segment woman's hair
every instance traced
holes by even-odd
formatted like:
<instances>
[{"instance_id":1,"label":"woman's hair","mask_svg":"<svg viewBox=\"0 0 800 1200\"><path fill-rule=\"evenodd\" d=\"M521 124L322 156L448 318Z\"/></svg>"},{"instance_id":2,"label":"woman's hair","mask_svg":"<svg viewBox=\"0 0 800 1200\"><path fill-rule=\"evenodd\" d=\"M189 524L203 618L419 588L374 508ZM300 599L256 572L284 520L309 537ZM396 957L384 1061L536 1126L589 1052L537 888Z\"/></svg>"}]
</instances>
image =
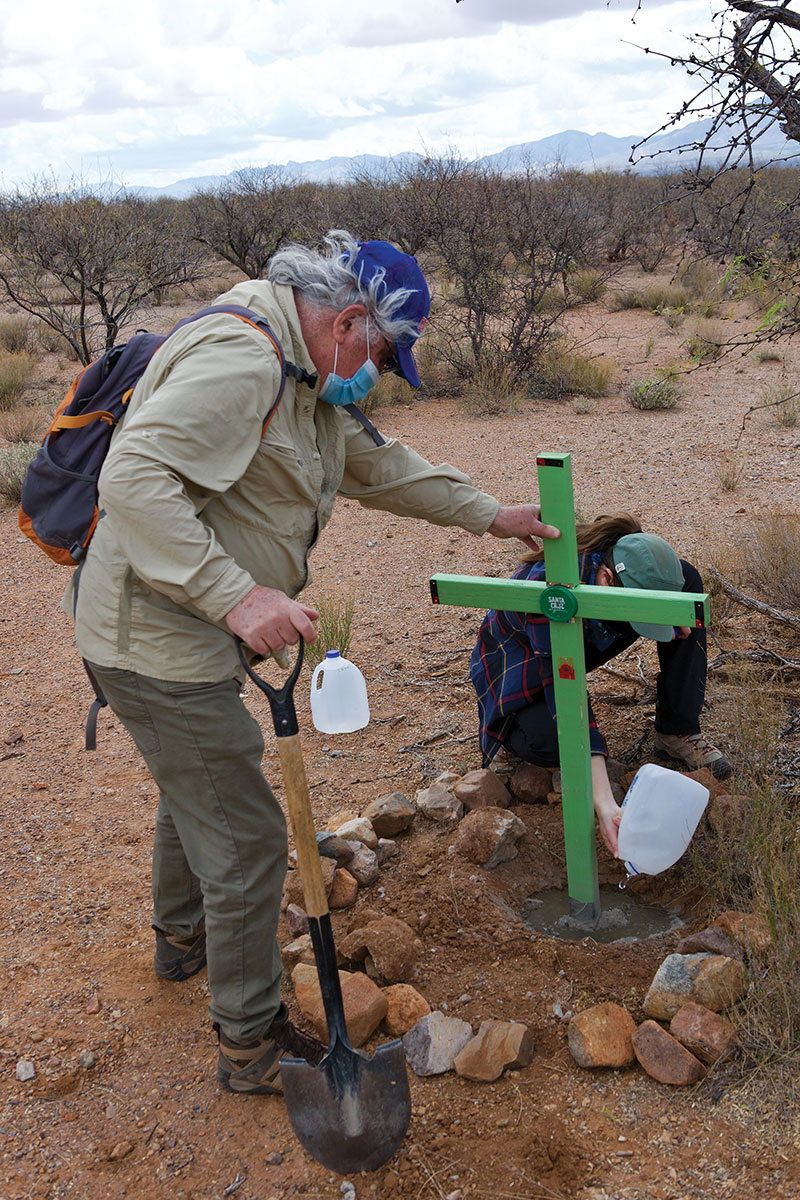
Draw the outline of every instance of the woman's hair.
<instances>
[{"instance_id":1,"label":"woman's hair","mask_svg":"<svg viewBox=\"0 0 800 1200\"><path fill-rule=\"evenodd\" d=\"M610 557L610 551L621 537L643 531L640 522L629 513L619 513L599 516L592 522L576 522L576 528L578 555L588 552L597 552L607 559L607 565L614 570ZM521 558L521 562L528 563L542 561L544 557L544 549L526 552Z\"/></svg>"},{"instance_id":2,"label":"woman's hair","mask_svg":"<svg viewBox=\"0 0 800 1200\"><path fill-rule=\"evenodd\" d=\"M268 263L267 278L271 283L287 285L299 290L308 302L319 308L332 308L338 312L352 304L363 304L381 336L393 344L416 340L419 334L418 321L404 317L395 319L394 314L414 292L404 288L387 290L384 285L385 271L379 270L364 284L352 265L360 249L360 242L345 230L330 230L322 241L326 250L318 251L296 243L288 244L274 254Z\"/></svg>"}]
</instances>

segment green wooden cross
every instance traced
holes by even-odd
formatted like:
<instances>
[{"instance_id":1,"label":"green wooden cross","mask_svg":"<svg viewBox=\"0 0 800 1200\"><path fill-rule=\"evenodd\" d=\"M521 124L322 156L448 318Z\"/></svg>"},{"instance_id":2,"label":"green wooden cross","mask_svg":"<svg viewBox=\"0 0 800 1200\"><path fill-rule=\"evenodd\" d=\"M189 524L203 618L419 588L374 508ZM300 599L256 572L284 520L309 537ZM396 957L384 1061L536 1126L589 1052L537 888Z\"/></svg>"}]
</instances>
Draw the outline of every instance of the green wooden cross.
<instances>
[{"instance_id":1,"label":"green wooden cross","mask_svg":"<svg viewBox=\"0 0 800 1200\"><path fill-rule=\"evenodd\" d=\"M600 916L595 837L583 629L583 618L700 627L707 625L708 595L586 585L579 580L571 460L570 454L545 454L536 459L542 520L561 529L560 539L544 539L546 582L437 574L429 582L434 603L529 613L543 613L550 621L558 738L562 783L563 814L570 916L588 928L595 928Z\"/></svg>"}]
</instances>

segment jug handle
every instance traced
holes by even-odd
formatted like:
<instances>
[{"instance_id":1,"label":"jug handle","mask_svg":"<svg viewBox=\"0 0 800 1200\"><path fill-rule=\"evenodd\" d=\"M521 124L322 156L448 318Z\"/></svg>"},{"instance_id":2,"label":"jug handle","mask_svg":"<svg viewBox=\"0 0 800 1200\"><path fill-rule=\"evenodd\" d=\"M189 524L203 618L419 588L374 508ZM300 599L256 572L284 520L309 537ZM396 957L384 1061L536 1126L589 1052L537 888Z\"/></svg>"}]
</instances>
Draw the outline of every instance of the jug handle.
<instances>
[{"instance_id":1,"label":"jug handle","mask_svg":"<svg viewBox=\"0 0 800 1200\"><path fill-rule=\"evenodd\" d=\"M297 660L290 674L279 689L270 685L254 671L247 661L244 653L242 640L237 636L235 642L239 658L247 674L267 697L271 710L276 736L285 737L297 734L299 730L293 696L295 686L304 657L304 639L299 635Z\"/></svg>"}]
</instances>

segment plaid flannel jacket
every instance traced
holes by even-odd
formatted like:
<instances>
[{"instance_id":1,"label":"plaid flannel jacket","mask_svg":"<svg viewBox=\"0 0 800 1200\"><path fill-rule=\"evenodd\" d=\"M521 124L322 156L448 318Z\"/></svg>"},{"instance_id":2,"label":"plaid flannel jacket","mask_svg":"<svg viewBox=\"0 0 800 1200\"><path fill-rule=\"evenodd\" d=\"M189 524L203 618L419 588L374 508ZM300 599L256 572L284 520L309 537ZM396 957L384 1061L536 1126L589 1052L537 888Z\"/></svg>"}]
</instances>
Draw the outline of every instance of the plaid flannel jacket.
<instances>
[{"instance_id":1,"label":"plaid flannel jacket","mask_svg":"<svg viewBox=\"0 0 800 1200\"><path fill-rule=\"evenodd\" d=\"M544 615L490 610L483 620L470 661L470 677L476 692L480 725L480 743L484 766L488 766L503 744L504 735L515 713L544 697L554 722L556 717L549 621ZM590 700L587 695L591 750L592 754L608 754L606 742L596 723ZM545 580L545 567L543 562L522 565L511 577L517 579ZM587 620L584 624L584 638L608 642L610 631L598 622ZM599 555L585 555L581 561L580 577L587 583L594 583Z\"/></svg>"}]
</instances>

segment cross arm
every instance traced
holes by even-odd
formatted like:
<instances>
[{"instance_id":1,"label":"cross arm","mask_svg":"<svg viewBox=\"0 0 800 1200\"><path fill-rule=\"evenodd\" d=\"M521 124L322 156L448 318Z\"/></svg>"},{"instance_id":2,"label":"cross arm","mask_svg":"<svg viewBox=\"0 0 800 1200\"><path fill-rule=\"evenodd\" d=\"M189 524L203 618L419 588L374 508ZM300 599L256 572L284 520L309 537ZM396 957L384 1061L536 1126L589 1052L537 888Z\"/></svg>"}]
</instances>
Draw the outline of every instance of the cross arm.
<instances>
[{"instance_id":1,"label":"cross arm","mask_svg":"<svg viewBox=\"0 0 800 1200\"><path fill-rule=\"evenodd\" d=\"M582 584L570 589L558 589L560 593L568 591L577 603L577 610L568 615L614 621L634 621L677 626L702 627L708 624L708 596L704 593L674 592L615 587L602 587ZM537 581L436 574L430 581L433 603L528 613L542 613L553 616L543 601L544 594L553 591L553 585Z\"/></svg>"}]
</instances>

